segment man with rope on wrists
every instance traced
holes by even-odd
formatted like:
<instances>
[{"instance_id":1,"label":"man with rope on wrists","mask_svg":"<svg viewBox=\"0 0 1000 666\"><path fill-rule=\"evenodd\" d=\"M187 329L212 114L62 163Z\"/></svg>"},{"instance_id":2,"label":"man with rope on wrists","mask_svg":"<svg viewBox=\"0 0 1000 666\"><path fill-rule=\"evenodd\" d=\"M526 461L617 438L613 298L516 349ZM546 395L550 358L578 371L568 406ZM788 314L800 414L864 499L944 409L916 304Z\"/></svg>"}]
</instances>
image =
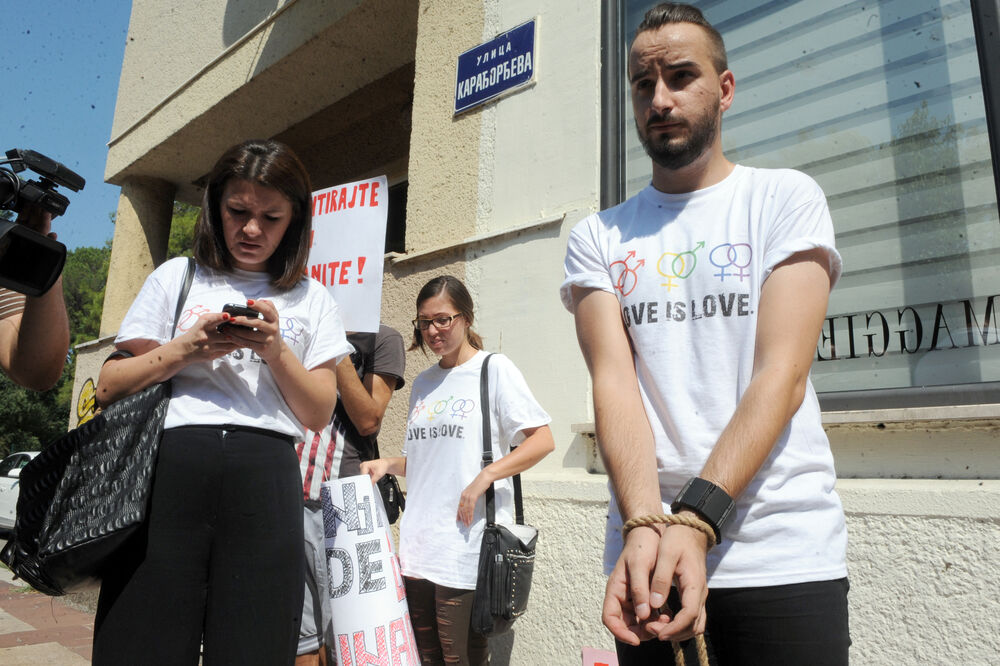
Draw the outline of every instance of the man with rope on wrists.
<instances>
[{"instance_id":1,"label":"man with rope on wrists","mask_svg":"<svg viewBox=\"0 0 1000 666\"><path fill-rule=\"evenodd\" d=\"M847 664L848 658L846 531L831 454L809 372L831 289L842 269L824 193L810 177L788 169L757 169L731 163L722 152L721 119L733 102L735 85L721 37L695 7L664 2L647 12L628 53L628 74L638 136L653 162L652 184L620 205L588 217L576 226L569 237L561 297L575 317L579 343L592 377L597 439L612 485L604 563L609 576L603 611L603 622L615 636L620 664L670 663L688 658L724 664Z\"/></svg>"}]
</instances>

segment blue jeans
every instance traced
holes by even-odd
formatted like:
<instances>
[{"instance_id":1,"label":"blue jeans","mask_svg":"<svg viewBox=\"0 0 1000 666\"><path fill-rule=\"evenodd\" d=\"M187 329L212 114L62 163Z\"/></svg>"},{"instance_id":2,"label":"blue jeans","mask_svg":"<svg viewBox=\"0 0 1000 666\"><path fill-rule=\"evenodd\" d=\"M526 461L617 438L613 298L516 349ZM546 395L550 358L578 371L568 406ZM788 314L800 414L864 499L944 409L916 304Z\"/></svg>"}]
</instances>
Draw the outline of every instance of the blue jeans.
<instances>
[{"instance_id":1,"label":"blue jeans","mask_svg":"<svg viewBox=\"0 0 1000 666\"><path fill-rule=\"evenodd\" d=\"M848 662L849 636L847 598L849 582L845 579L765 587L710 589L706 603L707 623L705 636L711 662L720 666L767 666L779 664L821 666L846 666ZM674 660L670 641L649 640L635 646L615 641L620 666L647 664L672 664ZM687 664L698 664L694 640L682 642ZM680 607L677 592L675 587L667 600L672 610Z\"/></svg>"}]
</instances>

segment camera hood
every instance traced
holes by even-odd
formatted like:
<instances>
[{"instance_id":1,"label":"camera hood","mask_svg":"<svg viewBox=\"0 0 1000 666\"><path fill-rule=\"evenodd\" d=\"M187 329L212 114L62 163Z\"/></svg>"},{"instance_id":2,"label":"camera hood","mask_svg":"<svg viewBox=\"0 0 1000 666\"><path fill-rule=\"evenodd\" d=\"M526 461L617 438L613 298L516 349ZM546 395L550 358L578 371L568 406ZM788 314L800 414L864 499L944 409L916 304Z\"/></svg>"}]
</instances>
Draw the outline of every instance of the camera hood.
<instances>
[{"instance_id":1,"label":"camera hood","mask_svg":"<svg viewBox=\"0 0 1000 666\"><path fill-rule=\"evenodd\" d=\"M66 247L61 243L8 220L0 220L0 286L34 297L42 295L49 290L58 278L63 268L66 257Z\"/></svg>"}]
</instances>

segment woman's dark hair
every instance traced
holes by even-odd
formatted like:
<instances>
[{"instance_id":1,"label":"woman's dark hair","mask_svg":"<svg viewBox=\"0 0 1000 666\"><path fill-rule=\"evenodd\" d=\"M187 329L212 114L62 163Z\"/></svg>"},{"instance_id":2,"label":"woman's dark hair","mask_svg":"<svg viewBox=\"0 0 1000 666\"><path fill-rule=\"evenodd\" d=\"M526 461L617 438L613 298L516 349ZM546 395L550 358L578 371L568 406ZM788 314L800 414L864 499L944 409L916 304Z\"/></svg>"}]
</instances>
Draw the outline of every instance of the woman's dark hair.
<instances>
[{"instance_id":1,"label":"woman's dark hair","mask_svg":"<svg viewBox=\"0 0 1000 666\"><path fill-rule=\"evenodd\" d=\"M660 3L647 11L636 31L636 36L646 31L656 30L665 25L673 23L691 23L699 26L705 30L708 35L710 44L710 56L716 69L719 74L728 69L727 54L722 36L708 21L699 9L691 5L680 3Z\"/></svg>"},{"instance_id":2,"label":"woman's dark hair","mask_svg":"<svg viewBox=\"0 0 1000 666\"><path fill-rule=\"evenodd\" d=\"M456 277L449 275L443 275L432 279L426 283L417 295L416 306L418 311L422 303L431 298L444 294L467 322L466 337L473 349L481 350L485 347L480 336L472 330L474 319L474 306L472 298L464 284ZM421 333L418 328L413 329L413 340L407 351L418 349L427 354Z\"/></svg>"},{"instance_id":3,"label":"woman's dark hair","mask_svg":"<svg viewBox=\"0 0 1000 666\"><path fill-rule=\"evenodd\" d=\"M194 257L198 263L217 270L231 270L234 264L224 237L220 207L222 193L230 179L241 179L277 190L292 203L292 219L280 243L267 261L267 271L271 278L271 284L281 289L290 289L301 279L306 269L310 244L312 207L311 196L312 188L306 168L288 146L274 140L249 140L226 151L219 159L209 175L194 235Z\"/></svg>"}]
</instances>

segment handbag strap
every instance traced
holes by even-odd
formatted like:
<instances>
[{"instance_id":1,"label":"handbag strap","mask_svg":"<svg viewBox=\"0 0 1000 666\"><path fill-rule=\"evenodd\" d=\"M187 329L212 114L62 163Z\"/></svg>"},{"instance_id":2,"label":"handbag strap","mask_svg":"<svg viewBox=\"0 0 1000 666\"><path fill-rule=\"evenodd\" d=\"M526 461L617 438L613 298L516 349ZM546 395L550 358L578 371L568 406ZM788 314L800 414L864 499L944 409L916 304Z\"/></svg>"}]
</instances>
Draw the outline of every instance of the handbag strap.
<instances>
[{"instance_id":1,"label":"handbag strap","mask_svg":"<svg viewBox=\"0 0 1000 666\"><path fill-rule=\"evenodd\" d=\"M193 281L195 270L195 261L192 257L188 259L185 275L181 291L175 309L173 325L170 331L171 335L171 339L175 336L176 330L183 307ZM129 358L134 357L132 353L125 350L114 350L104 361L104 363L117 358Z\"/></svg>"},{"instance_id":2,"label":"handbag strap","mask_svg":"<svg viewBox=\"0 0 1000 666\"><path fill-rule=\"evenodd\" d=\"M493 462L492 443L491 413L488 386L488 369L489 361L493 354L488 354L483 361L480 380L480 401L482 417L483 460L481 464L484 468ZM523 506L520 473L512 476L514 490L515 522L520 525L524 524ZM485 492L487 525L495 525L495 490L492 482Z\"/></svg>"},{"instance_id":3,"label":"handbag strap","mask_svg":"<svg viewBox=\"0 0 1000 666\"><path fill-rule=\"evenodd\" d=\"M173 326L171 329L171 338L173 338L188 294L193 281L195 270L195 259L189 256L188 260L183 284L175 310Z\"/></svg>"}]
</instances>

